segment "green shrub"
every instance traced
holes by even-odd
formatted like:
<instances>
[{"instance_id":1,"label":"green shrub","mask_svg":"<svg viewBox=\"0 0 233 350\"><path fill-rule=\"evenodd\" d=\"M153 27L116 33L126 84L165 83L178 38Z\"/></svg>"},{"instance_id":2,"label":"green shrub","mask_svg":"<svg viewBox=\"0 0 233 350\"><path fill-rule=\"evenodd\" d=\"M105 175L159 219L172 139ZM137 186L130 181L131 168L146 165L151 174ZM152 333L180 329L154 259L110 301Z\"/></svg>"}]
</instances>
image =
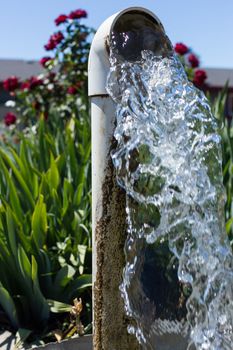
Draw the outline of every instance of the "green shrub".
<instances>
[{"instance_id":1,"label":"green shrub","mask_svg":"<svg viewBox=\"0 0 233 350\"><path fill-rule=\"evenodd\" d=\"M63 30L51 36L46 46L49 50L53 48L53 57L42 58L41 62L46 71L38 77L33 77L23 82L12 76L2 84L11 94L16 104L16 117L11 113L4 119L5 126L0 153L0 304L8 318L7 327L13 330L24 329L23 338L30 336L29 340L42 339L51 340L49 333L58 328L63 334L64 338L80 331L69 314L72 309L73 300L82 298L83 311L80 316L86 330L91 328L91 209L90 154L91 148L89 110L87 91L87 62L90 45L88 37L93 31L80 23L80 16L85 18L85 11L78 10L73 12L59 25L63 25Z\"/></svg>"},{"instance_id":2,"label":"green shrub","mask_svg":"<svg viewBox=\"0 0 233 350\"><path fill-rule=\"evenodd\" d=\"M226 221L226 229L233 249L233 186L233 124L232 119L227 119L224 113L228 90L226 86L212 103L211 102L213 112L216 117L219 121L219 131L221 135L222 139L222 146L223 168L223 181L226 191L225 217Z\"/></svg>"},{"instance_id":3,"label":"green shrub","mask_svg":"<svg viewBox=\"0 0 233 350\"><path fill-rule=\"evenodd\" d=\"M27 328L36 330L48 327L50 315L48 298L65 303L71 304L73 299L82 295L86 306L85 322L90 322L90 293L85 290L91 286L91 244L90 211L90 160L90 144L89 131L86 124L72 118L67 125L63 135L52 135L47 129L46 124L43 120L39 123L37 137L22 137L19 147L8 147L4 150L0 150L0 165L2 170L0 174L0 278L0 302L15 329L20 328ZM81 136L82 143L78 144Z\"/></svg>"}]
</instances>

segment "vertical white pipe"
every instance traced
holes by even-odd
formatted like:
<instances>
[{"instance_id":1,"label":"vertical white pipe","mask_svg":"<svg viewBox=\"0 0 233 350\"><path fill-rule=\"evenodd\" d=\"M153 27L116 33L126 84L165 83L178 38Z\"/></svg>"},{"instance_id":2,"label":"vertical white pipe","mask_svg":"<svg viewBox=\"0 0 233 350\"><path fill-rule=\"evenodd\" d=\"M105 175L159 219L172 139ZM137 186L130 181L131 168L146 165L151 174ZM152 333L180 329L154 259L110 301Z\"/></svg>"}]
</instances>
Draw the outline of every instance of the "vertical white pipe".
<instances>
[{"instance_id":1,"label":"vertical white pipe","mask_svg":"<svg viewBox=\"0 0 233 350\"><path fill-rule=\"evenodd\" d=\"M124 251L124 244L126 237L125 193L117 185L115 175L111 160L110 152L114 144L113 135L115 120L115 109L114 104L106 91L107 76L110 68L109 57L109 38L115 23L125 12L140 12L150 16L164 29L158 18L150 11L144 8L134 7L122 11L108 18L99 28L93 40L89 58L88 76L89 82L89 94L91 101L92 129L92 208L93 250L93 298L94 350L136 350L140 348L135 338L126 333L128 321L124 311L123 301L120 295L119 286L121 284L123 268L125 264Z\"/></svg>"}]
</instances>

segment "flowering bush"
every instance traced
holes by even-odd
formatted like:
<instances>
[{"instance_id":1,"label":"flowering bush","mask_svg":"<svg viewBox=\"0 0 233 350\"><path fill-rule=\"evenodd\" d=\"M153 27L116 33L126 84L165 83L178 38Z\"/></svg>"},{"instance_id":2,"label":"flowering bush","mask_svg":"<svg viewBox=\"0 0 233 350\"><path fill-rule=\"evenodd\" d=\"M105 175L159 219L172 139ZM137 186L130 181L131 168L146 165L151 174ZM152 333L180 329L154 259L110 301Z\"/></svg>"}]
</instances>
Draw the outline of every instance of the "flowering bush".
<instances>
[{"instance_id":1,"label":"flowering bush","mask_svg":"<svg viewBox=\"0 0 233 350\"><path fill-rule=\"evenodd\" d=\"M14 92L19 86L19 81L17 77L13 76L3 81L3 87L6 91L10 92Z\"/></svg>"},{"instance_id":2,"label":"flowering bush","mask_svg":"<svg viewBox=\"0 0 233 350\"><path fill-rule=\"evenodd\" d=\"M89 37L93 34L93 30L80 23L81 19L87 16L86 11L79 9L67 15L62 14L55 19L55 24L59 26L60 30L51 35L45 47L47 51L52 51L49 56L42 57L40 61L41 65L44 69L44 73L39 76L30 78L24 81L20 81L18 77L10 77L3 82L3 86L12 96L16 102L16 114L20 116L15 124L19 129L26 126L30 127L36 124L40 118L46 119L48 127L53 128L63 128L73 113L80 118L88 110L87 87L87 65L90 43Z\"/></svg>"},{"instance_id":3,"label":"flowering bush","mask_svg":"<svg viewBox=\"0 0 233 350\"><path fill-rule=\"evenodd\" d=\"M0 209L0 308L7 316L6 327L15 330L22 328L28 328L29 340L34 342L37 337L50 341L54 330L58 328L63 339L78 332L87 332L91 324L91 229L90 162L90 132L89 109L87 94L87 63L90 44L89 38L94 31L81 23L81 19L88 15L84 10L76 10L67 15L60 15L54 22L61 29L50 36L46 48L52 55L41 58L40 63L44 70L42 74L23 81L16 77L10 77L3 82L4 89L8 91L14 100L16 113L8 112L4 119L5 133L0 151L0 163L1 167L0 186L1 201ZM68 312L72 310L72 300L82 297L82 314L77 316L76 321ZM56 318L55 313L64 313ZM13 107L13 100L7 104Z\"/></svg>"},{"instance_id":4,"label":"flowering bush","mask_svg":"<svg viewBox=\"0 0 233 350\"><path fill-rule=\"evenodd\" d=\"M196 86L201 89L205 87L205 81L207 78L207 73L202 69L198 69L200 62L198 58L192 51L189 47L182 43L176 43L174 47L174 49L179 58L184 66L187 74L189 78L194 84Z\"/></svg>"}]
</instances>

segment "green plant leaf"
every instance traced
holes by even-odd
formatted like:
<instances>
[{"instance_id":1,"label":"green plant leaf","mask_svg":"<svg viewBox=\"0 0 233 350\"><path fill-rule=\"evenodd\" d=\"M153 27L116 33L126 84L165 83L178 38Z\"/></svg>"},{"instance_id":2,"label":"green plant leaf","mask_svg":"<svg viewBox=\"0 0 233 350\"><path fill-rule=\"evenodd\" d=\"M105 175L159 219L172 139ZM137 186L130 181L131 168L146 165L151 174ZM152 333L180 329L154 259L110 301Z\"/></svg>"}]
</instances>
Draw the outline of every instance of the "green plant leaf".
<instances>
[{"instance_id":1,"label":"green plant leaf","mask_svg":"<svg viewBox=\"0 0 233 350\"><path fill-rule=\"evenodd\" d=\"M18 164L19 169L21 174L24 179L27 179L27 183L28 185L31 179L31 170L29 166L28 167L28 162L23 162L21 158L14 149L15 148L9 147L9 149L16 164ZM19 147L23 148L23 146L21 146Z\"/></svg>"},{"instance_id":2,"label":"green plant leaf","mask_svg":"<svg viewBox=\"0 0 233 350\"><path fill-rule=\"evenodd\" d=\"M44 202L44 196L40 195L36 204L34 211L32 215L32 237L37 246L37 247L42 248L45 242L45 237L47 230L47 216L46 205Z\"/></svg>"},{"instance_id":3,"label":"green plant leaf","mask_svg":"<svg viewBox=\"0 0 233 350\"><path fill-rule=\"evenodd\" d=\"M15 228L15 223L14 221L12 212L9 206L8 205L6 210L7 226L7 230L8 230L7 234L9 241L10 246L12 254L16 257L17 255L17 242Z\"/></svg>"},{"instance_id":4,"label":"green plant leaf","mask_svg":"<svg viewBox=\"0 0 233 350\"><path fill-rule=\"evenodd\" d=\"M84 184L83 182L79 184L74 196L74 205L79 206L81 202L83 194Z\"/></svg>"},{"instance_id":5,"label":"green plant leaf","mask_svg":"<svg viewBox=\"0 0 233 350\"><path fill-rule=\"evenodd\" d=\"M59 288L64 287L67 285L74 275L76 271L75 270L72 266L67 264L67 265L62 267L57 274L54 283L54 288L61 289Z\"/></svg>"},{"instance_id":6,"label":"green plant leaf","mask_svg":"<svg viewBox=\"0 0 233 350\"><path fill-rule=\"evenodd\" d=\"M80 276L75 280L70 283L66 290L67 295L69 298L69 299L74 297L76 296L82 291L87 288L90 288L92 285L92 275L90 274L84 274Z\"/></svg>"},{"instance_id":7,"label":"green plant leaf","mask_svg":"<svg viewBox=\"0 0 233 350\"><path fill-rule=\"evenodd\" d=\"M49 318L49 309L48 304L46 300L41 291L38 279L38 268L37 263L34 257L35 256L32 256L31 269L31 276L33 285L33 289L32 290L34 294L33 298L34 298L37 304L37 309L38 307L37 313L38 311L38 316L40 315L41 320L43 321Z\"/></svg>"},{"instance_id":8,"label":"green plant leaf","mask_svg":"<svg viewBox=\"0 0 233 350\"><path fill-rule=\"evenodd\" d=\"M17 192L16 187L10 175L8 170L5 165L2 159L0 157L0 164L4 174L6 182L7 183L9 187L9 191L10 203L18 219L18 220L22 220L23 214L21 207L19 198Z\"/></svg>"},{"instance_id":9,"label":"green plant leaf","mask_svg":"<svg viewBox=\"0 0 233 350\"><path fill-rule=\"evenodd\" d=\"M233 217L229 219L226 223L226 231L228 235L230 233L233 222Z\"/></svg>"},{"instance_id":10,"label":"green plant leaf","mask_svg":"<svg viewBox=\"0 0 233 350\"><path fill-rule=\"evenodd\" d=\"M85 258L87 250L87 246L85 245L78 245L78 252L80 261L79 272L82 275L84 271L84 268Z\"/></svg>"},{"instance_id":11,"label":"green plant leaf","mask_svg":"<svg viewBox=\"0 0 233 350\"><path fill-rule=\"evenodd\" d=\"M50 191L53 189L57 190L58 186L60 182L60 178L59 173L57 166L57 165L51 152L50 157L50 167L48 171L47 172L47 181L49 185Z\"/></svg>"},{"instance_id":12,"label":"green plant leaf","mask_svg":"<svg viewBox=\"0 0 233 350\"><path fill-rule=\"evenodd\" d=\"M14 327L14 328L18 328L19 323L17 315L17 312L14 301L13 300L9 293L3 286L1 282L0 283L0 303L2 307L11 321L11 322Z\"/></svg>"},{"instance_id":13,"label":"green plant leaf","mask_svg":"<svg viewBox=\"0 0 233 350\"><path fill-rule=\"evenodd\" d=\"M48 301L49 308L50 306L50 311L54 313L66 313L71 311L72 307L72 305L71 305L54 300L48 299L50 300L46 300Z\"/></svg>"},{"instance_id":14,"label":"green plant leaf","mask_svg":"<svg viewBox=\"0 0 233 350\"><path fill-rule=\"evenodd\" d=\"M38 196L39 192L39 183L37 173L36 175L33 171L32 177L33 191L33 196L35 200Z\"/></svg>"},{"instance_id":15,"label":"green plant leaf","mask_svg":"<svg viewBox=\"0 0 233 350\"><path fill-rule=\"evenodd\" d=\"M4 151L0 149L0 154L4 160L12 170L16 178L23 190L31 206L34 207L34 201L29 188L28 187L25 181L17 168L9 157Z\"/></svg>"},{"instance_id":16,"label":"green plant leaf","mask_svg":"<svg viewBox=\"0 0 233 350\"><path fill-rule=\"evenodd\" d=\"M31 264L23 248L19 245L18 250L18 255L19 265L22 275L27 283L31 286Z\"/></svg>"},{"instance_id":17,"label":"green plant leaf","mask_svg":"<svg viewBox=\"0 0 233 350\"><path fill-rule=\"evenodd\" d=\"M73 187L69 180L65 178L64 180L63 189L63 199L62 216L64 216L65 215L68 209L70 202L71 202L71 198L73 194Z\"/></svg>"}]
</instances>

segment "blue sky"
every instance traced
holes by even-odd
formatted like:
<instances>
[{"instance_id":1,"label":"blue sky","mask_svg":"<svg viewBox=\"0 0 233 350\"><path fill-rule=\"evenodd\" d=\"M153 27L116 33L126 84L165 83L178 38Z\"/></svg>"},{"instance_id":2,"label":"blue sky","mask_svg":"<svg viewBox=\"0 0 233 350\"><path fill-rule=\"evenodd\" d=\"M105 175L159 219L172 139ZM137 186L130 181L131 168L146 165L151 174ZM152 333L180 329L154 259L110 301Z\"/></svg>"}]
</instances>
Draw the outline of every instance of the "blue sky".
<instances>
[{"instance_id":1,"label":"blue sky","mask_svg":"<svg viewBox=\"0 0 233 350\"><path fill-rule=\"evenodd\" d=\"M14 58L37 59L46 54L45 53L43 46L47 41L51 33L56 30L53 20L61 13L68 13L72 10L82 8L88 11L89 17L83 22L96 28L109 16L118 11L130 6L140 6L147 7L157 15L163 23L168 35L173 43L181 41L193 48L196 53L200 55L202 66L209 67L224 67L233 68L233 0L227 0L222 1L216 0L197 0L193 1L181 0L146 0L142 1L136 0L52 0L1 0L0 9L0 58Z\"/></svg>"}]
</instances>

